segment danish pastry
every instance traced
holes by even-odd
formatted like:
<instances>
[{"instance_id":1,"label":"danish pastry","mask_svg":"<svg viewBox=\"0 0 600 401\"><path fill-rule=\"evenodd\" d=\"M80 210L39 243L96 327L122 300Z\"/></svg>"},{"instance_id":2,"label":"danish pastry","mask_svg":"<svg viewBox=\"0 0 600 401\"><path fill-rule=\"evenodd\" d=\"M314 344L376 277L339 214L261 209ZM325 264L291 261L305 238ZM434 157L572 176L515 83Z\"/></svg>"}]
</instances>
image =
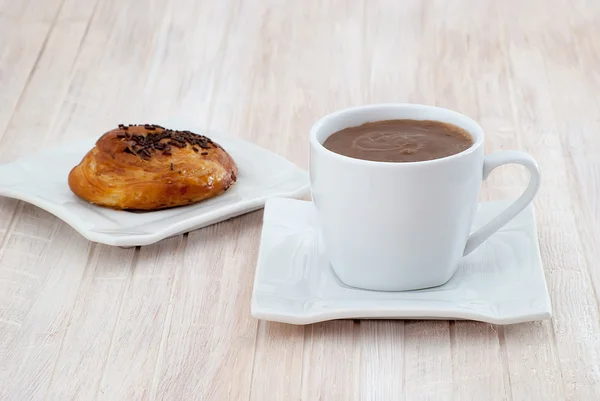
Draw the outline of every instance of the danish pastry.
<instances>
[{"instance_id":1,"label":"danish pastry","mask_svg":"<svg viewBox=\"0 0 600 401\"><path fill-rule=\"evenodd\" d=\"M222 194L236 182L238 170L234 160L219 144L204 136L187 131L177 131L163 128L159 125L122 125L104 134L78 165L71 170L68 179L69 186L75 194L91 203L110 208L125 210L156 210L195 203Z\"/></svg>"}]
</instances>

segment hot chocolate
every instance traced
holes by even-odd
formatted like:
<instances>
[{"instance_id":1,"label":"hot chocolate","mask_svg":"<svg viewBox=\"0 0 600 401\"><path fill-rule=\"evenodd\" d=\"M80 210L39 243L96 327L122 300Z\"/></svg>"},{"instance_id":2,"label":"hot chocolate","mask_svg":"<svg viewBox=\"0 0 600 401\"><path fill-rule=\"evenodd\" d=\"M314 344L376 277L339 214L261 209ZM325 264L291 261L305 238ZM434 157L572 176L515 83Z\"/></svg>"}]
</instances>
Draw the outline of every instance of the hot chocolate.
<instances>
[{"instance_id":1,"label":"hot chocolate","mask_svg":"<svg viewBox=\"0 0 600 401\"><path fill-rule=\"evenodd\" d=\"M399 119L369 122L359 126L349 127L336 132L326 139L323 146L333 152L354 158L382 162L413 162L437 159L460 153L472 146L474 142L472 136L465 130L457 126L438 121L422 120Z\"/></svg>"}]
</instances>

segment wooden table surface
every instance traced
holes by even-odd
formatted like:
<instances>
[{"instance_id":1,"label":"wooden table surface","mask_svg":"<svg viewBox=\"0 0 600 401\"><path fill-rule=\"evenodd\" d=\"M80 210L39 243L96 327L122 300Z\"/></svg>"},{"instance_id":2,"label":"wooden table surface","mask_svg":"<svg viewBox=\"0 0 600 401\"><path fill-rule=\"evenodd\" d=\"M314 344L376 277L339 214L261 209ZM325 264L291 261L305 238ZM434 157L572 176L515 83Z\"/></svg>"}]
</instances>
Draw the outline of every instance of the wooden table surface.
<instances>
[{"instance_id":1,"label":"wooden table surface","mask_svg":"<svg viewBox=\"0 0 600 401\"><path fill-rule=\"evenodd\" d=\"M308 1L260 0L0 0L0 162L8 162L57 142L102 133L118 123L143 123L174 116L188 116L203 126L252 141L307 168L309 127L317 118L338 108L376 102L411 102L433 104L458 110L480 121L487 133L486 151L517 148L531 153L540 163L544 182L535 203L541 250L554 311L553 320L504 327L466 321L336 321L302 327L258 321L250 316L250 300L262 218L260 211L140 249L123 249L90 243L49 213L24 203L0 197L0 400L9 400L411 400L600 400L600 268L600 2L593 0L452 0L330 0ZM495 172L484 186L482 200L515 197L523 189L527 176L519 167L507 167Z\"/></svg>"}]
</instances>

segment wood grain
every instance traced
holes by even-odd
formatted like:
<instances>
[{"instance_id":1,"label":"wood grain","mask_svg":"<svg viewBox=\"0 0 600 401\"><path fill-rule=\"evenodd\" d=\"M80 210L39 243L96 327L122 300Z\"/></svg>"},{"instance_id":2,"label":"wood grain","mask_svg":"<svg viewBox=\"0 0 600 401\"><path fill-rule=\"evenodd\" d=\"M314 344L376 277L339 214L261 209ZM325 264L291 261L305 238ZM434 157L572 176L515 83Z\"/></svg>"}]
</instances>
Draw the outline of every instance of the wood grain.
<instances>
[{"instance_id":1,"label":"wood grain","mask_svg":"<svg viewBox=\"0 0 600 401\"><path fill-rule=\"evenodd\" d=\"M12 114L21 104L22 96L45 51L48 39L54 25L55 20L61 8L62 0L50 0L29 11L27 6L33 6L32 1L14 2L3 0L0 4L0 19L3 23L5 32L10 32L10 35L1 35L0 40L0 47L2 51L0 58L0 86L2 90L0 97L0 140L9 124Z\"/></svg>"},{"instance_id":2,"label":"wood grain","mask_svg":"<svg viewBox=\"0 0 600 401\"><path fill-rule=\"evenodd\" d=\"M249 260L256 260L256 248L249 241L258 239L262 213L254 213L242 218L218 224L207 229L190 233L184 252L184 257L174 292L172 314L157 375L156 397L160 399L178 399L180 394L191 394L200 399L243 399L249 396L256 339L257 323L248 313L253 273ZM224 235L229 236L229 241L224 241Z\"/></svg>"},{"instance_id":3,"label":"wood grain","mask_svg":"<svg viewBox=\"0 0 600 401\"><path fill-rule=\"evenodd\" d=\"M360 347L357 343L356 333L358 326L352 321L333 321L307 326L305 330L305 338L303 362L302 391L301 400L319 400L323 399L346 400L353 399L359 389L359 382L355 380L357 376L356 367L360 366Z\"/></svg>"},{"instance_id":4,"label":"wood grain","mask_svg":"<svg viewBox=\"0 0 600 401\"><path fill-rule=\"evenodd\" d=\"M104 367L104 373L100 385L98 398L107 400L122 399L143 399L149 397L156 379L155 375L158 360L162 356L159 352L166 335L166 324L172 312L169 307L173 294L173 285L177 278L182 259L183 237L179 236L142 249L134 265L132 276L124 292L116 328L112 336L110 349ZM166 253L170 258L163 258Z\"/></svg>"},{"instance_id":5,"label":"wood grain","mask_svg":"<svg viewBox=\"0 0 600 401\"><path fill-rule=\"evenodd\" d=\"M305 327L289 325L272 322L265 322L261 321L258 328L256 345L255 349L261 351L255 353L253 365L253 373L251 389L251 400L261 401L265 400L300 399L302 389ZM269 374L273 372L281 372L277 375ZM269 367L266 372L265 367Z\"/></svg>"},{"instance_id":6,"label":"wood grain","mask_svg":"<svg viewBox=\"0 0 600 401\"><path fill-rule=\"evenodd\" d=\"M537 199L543 212L538 214L540 242L547 273L548 285L553 297L554 316L553 323L565 394L567 399L592 399L598 397L599 352L598 338L590 337L590 333L600 329L597 300L592 289L592 285L573 211L575 205L570 197L554 195L569 187L569 183L562 145L547 83L553 78L547 63L544 32L538 35L530 35L528 42L520 41L509 48L513 80L515 84L515 98L522 99L516 115L522 132L522 142L544 168L545 176L552 178L546 180ZM524 58L525 53L528 57L526 65ZM526 21L518 21L525 25Z\"/></svg>"},{"instance_id":7,"label":"wood grain","mask_svg":"<svg viewBox=\"0 0 600 401\"><path fill-rule=\"evenodd\" d=\"M424 321L405 322L404 335L405 346L404 361L404 382L406 399L415 400L452 400L453 380L452 352L449 322L432 324Z\"/></svg>"},{"instance_id":8,"label":"wood grain","mask_svg":"<svg viewBox=\"0 0 600 401\"><path fill-rule=\"evenodd\" d=\"M21 213L13 231L3 249L0 267L3 277L2 341L0 347L0 365L3 369L0 375L0 399L39 399L44 397L52 378L52 371L61 347L63 337L70 320L71 308L79 287L79 283L87 265L90 244L83 238L74 236L72 229L31 206L27 206Z\"/></svg>"},{"instance_id":9,"label":"wood grain","mask_svg":"<svg viewBox=\"0 0 600 401\"><path fill-rule=\"evenodd\" d=\"M477 1L409 0L290 2L281 1L137 0L0 0L0 20L7 35L0 35L0 162L7 162L58 142L99 135L116 124L182 117L214 130L249 139L305 168L308 164L308 129L317 118L340 107L379 102L421 102L456 109L478 120L486 132L486 150L523 149L538 159L544 180L535 204L541 250L554 310L553 320L500 327L476 322L418 321L333 321L304 327L253 320L248 312L263 213L257 212L139 249L120 249L90 243L53 216L23 202L0 198L0 400L171 400L190 399L215 400L592 400L600 398L600 274L597 270L600 232L600 119L600 43L597 39L600 2L588 0ZM528 180L524 170L509 165L494 172L484 184L481 200L516 197Z\"/></svg>"},{"instance_id":10,"label":"wood grain","mask_svg":"<svg viewBox=\"0 0 600 401\"><path fill-rule=\"evenodd\" d=\"M114 330L122 311L123 293L131 278L129 268L134 254L133 250L125 250L118 248L110 248L97 245L80 284L76 300L72 308L70 323L62 340L62 345L54 370L54 376L47 397L56 400L87 398L93 398L99 390L99 380L105 368L109 350L113 341Z\"/></svg>"},{"instance_id":11,"label":"wood grain","mask_svg":"<svg viewBox=\"0 0 600 401\"><path fill-rule=\"evenodd\" d=\"M406 378L405 371L405 344L403 340L405 332L404 321L361 321L358 330L360 353L360 367L356 373L359 380L359 390L355 396L358 395L360 400L398 400L405 399Z\"/></svg>"}]
</instances>

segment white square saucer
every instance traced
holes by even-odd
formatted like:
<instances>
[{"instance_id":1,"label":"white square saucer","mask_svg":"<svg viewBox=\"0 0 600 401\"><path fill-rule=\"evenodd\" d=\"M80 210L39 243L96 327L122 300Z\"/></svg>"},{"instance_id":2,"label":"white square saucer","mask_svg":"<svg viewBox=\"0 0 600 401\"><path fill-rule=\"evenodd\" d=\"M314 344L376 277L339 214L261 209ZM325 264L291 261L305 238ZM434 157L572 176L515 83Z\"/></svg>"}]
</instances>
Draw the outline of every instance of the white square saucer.
<instances>
[{"instance_id":1,"label":"white square saucer","mask_svg":"<svg viewBox=\"0 0 600 401\"><path fill-rule=\"evenodd\" d=\"M255 318L293 324L306 324L335 319L462 319L483 321L494 324L510 324L551 318L551 307L540 256L533 210L530 206L472 253L464 258L456 274L444 285L424 290L397 292L380 292L351 288L340 282L324 256L322 241L319 234L316 210L311 202L275 198L266 202L262 235L252 298L252 314ZM507 206L507 202L480 203L475 220L474 229L488 222Z\"/></svg>"},{"instance_id":2,"label":"white square saucer","mask_svg":"<svg viewBox=\"0 0 600 401\"><path fill-rule=\"evenodd\" d=\"M97 136L62 143L53 148L28 155L11 163L0 165L0 195L17 199L33 204L51 213L71 226L88 240L109 245L125 247L148 245L169 237L195 230L263 207L269 197L299 197L308 193L309 181L307 172L280 156L256 145L237 138L217 135L179 119L156 122L166 127L182 130L186 129L206 135L224 147L237 163L239 170L237 183L229 191L217 197L187 206L140 213L109 209L91 204L75 196L70 190L67 180L70 171L96 143Z\"/></svg>"}]
</instances>

